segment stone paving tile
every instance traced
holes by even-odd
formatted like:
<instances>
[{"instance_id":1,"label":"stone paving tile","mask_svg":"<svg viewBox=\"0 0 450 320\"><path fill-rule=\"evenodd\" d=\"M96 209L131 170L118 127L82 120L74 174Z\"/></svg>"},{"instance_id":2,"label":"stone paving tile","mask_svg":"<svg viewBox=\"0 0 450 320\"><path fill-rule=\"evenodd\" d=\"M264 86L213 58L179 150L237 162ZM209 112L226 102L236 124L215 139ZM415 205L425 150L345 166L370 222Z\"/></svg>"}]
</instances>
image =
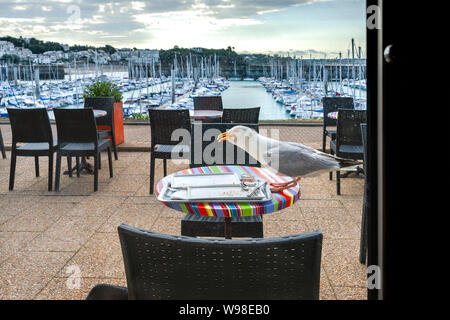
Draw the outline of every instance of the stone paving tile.
<instances>
[{"instance_id":1,"label":"stone paving tile","mask_svg":"<svg viewBox=\"0 0 450 320\"><path fill-rule=\"evenodd\" d=\"M99 230L101 232L108 232L117 233L117 227L122 223L124 223L136 227L146 229L152 229L155 222L160 216L161 212L155 205L141 204L122 204L115 213L107 219L107 220Z\"/></svg>"},{"instance_id":2,"label":"stone paving tile","mask_svg":"<svg viewBox=\"0 0 450 320\"><path fill-rule=\"evenodd\" d=\"M303 220L303 217L300 208L296 205L300 202L296 202L293 206L289 207L277 212L273 212L269 214L267 214L263 216L263 221L265 222L280 221L292 221Z\"/></svg>"},{"instance_id":3,"label":"stone paving tile","mask_svg":"<svg viewBox=\"0 0 450 320\"><path fill-rule=\"evenodd\" d=\"M145 176L137 175L121 175L115 177L113 181L101 189L99 187L99 194L112 194L112 193L121 195L128 194L133 194L144 185L149 186L149 177Z\"/></svg>"},{"instance_id":4,"label":"stone paving tile","mask_svg":"<svg viewBox=\"0 0 450 320\"><path fill-rule=\"evenodd\" d=\"M147 194L143 196L139 196L133 195L134 196L129 196L125 199L123 203L126 204L156 204L160 205L161 203L157 200L155 195L149 195L147 192Z\"/></svg>"},{"instance_id":5,"label":"stone paving tile","mask_svg":"<svg viewBox=\"0 0 450 320\"><path fill-rule=\"evenodd\" d=\"M81 271L81 277L114 278L124 278L125 276L122 254L118 233L101 233L99 232L94 234L76 254L66 263L64 270L61 270L56 277L67 277L67 266L78 266Z\"/></svg>"},{"instance_id":6,"label":"stone paving tile","mask_svg":"<svg viewBox=\"0 0 450 320\"><path fill-rule=\"evenodd\" d=\"M127 287L126 279L122 278L71 278L53 278L34 298L34 300L85 300L91 289L98 284L107 284Z\"/></svg>"},{"instance_id":7,"label":"stone paving tile","mask_svg":"<svg viewBox=\"0 0 450 320\"><path fill-rule=\"evenodd\" d=\"M116 211L117 211L120 205L127 197L123 197L101 196L96 194L91 196L83 197L81 201L76 204L73 209L68 212L67 211L67 215L74 216L99 216L108 217L112 215Z\"/></svg>"},{"instance_id":8,"label":"stone paving tile","mask_svg":"<svg viewBox=\"0 0 450 320\"><path fill-rule=\"evenodd\" d=\"M358 199L356 200L341 200L341 202L345 209L348 214L355 218L359 222L361 221L362 213L363 201Z\"/></svg>"},{"instance_id":9,"label":"stone paving tile","mask_svg":"<svg viewBox=\"0 0 450 320\"><path fill-rule=\"evenodd\" d=\"M279 221L275 220L271 221L264 221L263 228L264 234L264 238L270 238L283 236L290 235L294 235L314 231L314 230L310 228L305 220L301 219L302 220L286 221Z\"/></svg>"},{"instance_id":10,"label":"stone paving tile","mask_svg":"<svg viewBox=\"0 0 450 320\"><path fill-rule=\"evenodd\" d=\"M41 233L35 232L0 232L0 264L6 260L12 255L27 245L33 239Z\"/></svg>"},{"instance_id":11,"label":"stone paving tile","mask_svg":"<svg viewBox=\"0 0 450 320\"><path fill-rule=\"evenodd\" d=\"M86 183L79 181L74 182L65 187L61 187L58 192L54 192L54 194L69 195L74 195L78 196L82 195L86 196L93 195L95 194L94 190L93 175L92 177L92 181ZM101 190L107 186L107 183L98 182L98 190Z\"/></svg>"},{"instance_id":12,"label":"stone paving tile","mask_svg":"<svg viewBox=\"0 0 450 320\"><path fill-rule=\"evenodd\" d=\"M6 222L15 216L9 215L0 215L0 225Z\"/></svg>"},{"instance_id":13,"label":"stone paving tile","mask_svg":"<svg viewBox=\"0 0 450 320\"><path fill-rule=\"evenodd\" d=\"M305 219L310 227L315 230L321 230L325 238L336 239L358 239L360 234L360 229L356 220L343 209L337 208L302 208L302 212Z\"/></svg>"},{"instance_id":14,"label":"stone paving tile","mask_svg":"<svg viewBox=\"0 0 450 320\"><path fill-rule=\"evenodd\" d=\"M30 299L41 290L64 265L74 253L62 252L18 252L12 257L0 265L0 295L0 299Z\"/></svg>"},{"instance_id":15,"label":"stone paving tile","mask_svg":"<svg viewBox=\"0 0 450 320\"><path fill-rule=\"evenodd\" d=\"M0 216L6 215L11 216L15 216L31 210L38 205L39 199L38 197L22 197L13 196L9 197L5 197L0 204Z\"/></svg>"},{"instance_id":16,"label":"stone paving tile","mask_svg":"<svg viewBox=\"0 0 450 320\"><path fill-rule=\"evenodd\" d=\"M325 270L321 267L320 286L320 295L319 299L322 300L336 300L336 296L334 291L329 280Z\"/></svg>"},{"instance_id":17,"label":"stone paving tile","mask_svg":"<svg viewBox=\"0 0 450 320\"><path fill-rule=\"evenodd\" d=\"M62 195L58 195L54 194L56 195L43 195L39 197L39 203L70 203L75 204L80 203L86 200L87 198L86 196L82 196Z\"/></svg>"},{"instance_id":18,"label":"stone paving tile","mask_svg":"<svg viewBox=\"0 0 450 320\"><path fill-rule=\"evenodd\" d=\"M0 226L0 231L11 231L15 232L26 231L34 232L44 231L60 219L60 215L50 215L46 213L41 213L29 214L25 213L16 216L10 219L6 222Z\"/></svg>"},{"instance_id":19,"label":"stone paving tile","mask_svg":"<svg viewBox=\"0 0 450 320\"><path fill-rule=\"evenodd\" d=\"M87 216L83 217L75 216L64 216L54 224L34 239L29 245L24 248L25 251L70 251L75 252L86 242L105 221L106 217L95 217Z\"/></svg>"},{"instance_id":20,"label":"stone paving tile","mask_svg":"<svg viewBox=\"0 0 450 320\"><path fill-rule=\"evenodd\" d=\"M334 289L336 296L338 300L367 300L367 288L363 287L343 287L335 286Z\"/></svg>"},{"instance_id":21,"label":"stone paving tile","mask_svg":"<svg viewBox=\"0 0 450 320\"><path fill-rule=\"evenodd\" d=\"M298 202L298 207L301 208L311 208L309 207L316 208L343 208L341 201L337 200L328 200L308 199L304 199L302 196Z\"/></svg>"},{"instance_id":22,"label":"stone paving tile","mask_svg":"<svg viewBox=\"0 0 450 320\"><path fill-rule=\"evenodd\" d=\"M366 278L365 269L367 267L359 262L359 240L344 240L324 239L322 251L322 264L328 275L333 287L337 286L360 287L365 287Z\"/></svg>"}]
</instances>

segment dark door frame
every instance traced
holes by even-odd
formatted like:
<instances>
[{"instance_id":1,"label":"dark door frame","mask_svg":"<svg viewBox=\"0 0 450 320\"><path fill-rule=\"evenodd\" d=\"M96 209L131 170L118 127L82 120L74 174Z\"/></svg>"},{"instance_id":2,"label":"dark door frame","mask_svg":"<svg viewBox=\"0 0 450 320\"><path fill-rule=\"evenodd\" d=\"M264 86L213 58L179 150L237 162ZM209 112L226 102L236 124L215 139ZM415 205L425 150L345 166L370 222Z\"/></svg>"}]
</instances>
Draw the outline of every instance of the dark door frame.
<instances>
[{"instance_id":1,"label":"dark door frame","mask_svg":"<svg viewBox=\"0 0 450 320\"><path fill-rule=\"evenodd\" d=\"M383 182L382 180L384 168L383 123L383 56L383 36L381 28L382 24L382 1L374 0L366 0L366 17L367 73L367 118L368 156L369 162L365 164L369 191L367 200L369 205L367 216L368 226L368 252L367 267L376 266L378 270L367 273L368 280L374 276L374 272L380 272L379 276L380 284L379 289L367 289L367 296L369 300L376 300L383 299L383 292L385 288L384 278L383 257L384 240L383 233L384 214L383 195Z\"/></svg>"}]
</instances>

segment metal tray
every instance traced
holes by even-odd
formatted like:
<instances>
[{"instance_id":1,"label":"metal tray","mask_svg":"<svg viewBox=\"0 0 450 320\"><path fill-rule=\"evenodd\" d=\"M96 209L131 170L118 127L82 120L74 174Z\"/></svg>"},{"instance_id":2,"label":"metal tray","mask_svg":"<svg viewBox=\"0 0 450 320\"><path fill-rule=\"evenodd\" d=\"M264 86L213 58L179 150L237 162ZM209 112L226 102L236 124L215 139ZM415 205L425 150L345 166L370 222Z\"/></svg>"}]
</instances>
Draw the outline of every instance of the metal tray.
<instances>
[{"instance_id":1,"label":"metal tray","mask_svg":"<svg viewBox=\"0 0 450 320\"><path fill-rule=\"evenodd\" d=\"M272 196L269 184L263 180L255 179L255 183L248 186L248 190L244 190L241 185L241 181L238 175L233 173L203 174L177 176L173 175L162 179L163 187L157 199L163 202L263 202L271 200ZM174 188L173 182L179 188Z\"/></svg>"},{"instance_id":2,"label":"metal tray","mask_svg":"<svg viewBox=\"0 0 450 320\"><path fill-rule=\"evenodd\" d=\"M239 176L235 173L224 173L202 174L180 175L172 175L166 178L170 178L170 187L173 188L178 189L196 186L217 185L224 185L233 184L240 185L240 180Z\"/></svg>"}]
</instances>

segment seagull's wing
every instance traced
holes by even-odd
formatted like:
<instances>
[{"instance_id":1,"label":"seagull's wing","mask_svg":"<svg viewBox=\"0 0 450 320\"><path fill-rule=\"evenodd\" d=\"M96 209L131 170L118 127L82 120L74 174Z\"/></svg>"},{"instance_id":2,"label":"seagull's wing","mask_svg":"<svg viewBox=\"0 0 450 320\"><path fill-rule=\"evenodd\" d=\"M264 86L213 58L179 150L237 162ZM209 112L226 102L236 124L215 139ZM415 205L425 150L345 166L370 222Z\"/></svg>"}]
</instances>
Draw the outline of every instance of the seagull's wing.
<instances>
[{"instance_id":1,"label":"seagull's wing","mask_svg":"<svg viewBox=\"0 0 450 320\"><path fill-rule=\"evenodd\" d=\"M264 155L267 165L281 173L293 177L308 175L315 172L324 171L336 170L340 168L339 161L334 157L328 154L319 151L301 144L290 142L284 142L280 141L279 143L271 144L268 148Z\"/></svg>"}]
</instances>

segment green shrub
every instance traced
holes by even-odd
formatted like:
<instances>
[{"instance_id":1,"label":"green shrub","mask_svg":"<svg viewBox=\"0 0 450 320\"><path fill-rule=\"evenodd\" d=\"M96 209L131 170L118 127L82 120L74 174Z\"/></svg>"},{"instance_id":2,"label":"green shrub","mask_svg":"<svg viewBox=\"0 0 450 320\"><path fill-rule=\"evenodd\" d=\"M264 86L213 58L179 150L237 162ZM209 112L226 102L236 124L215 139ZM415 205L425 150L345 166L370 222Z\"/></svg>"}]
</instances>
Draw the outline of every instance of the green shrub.
<instances>
[{"instance_id":1,"label":"green shrub","mask_svg":"<svg viewBox=\"0 0 450 320\"><path fill-rule=\"evenodd\" d=\"M122 100L122 93L118 90L117 85L110 82L105 82L99 81L97 82L96 82L91 85L86 86L83 96L84 98L91 97L112 97L114 98L114 102L121 102Z\"/></svg>"},{"instance_id":2,"label":"green shrub","mask_svg":"<svg viewBox=\"0 0 450 320\"><path fill-rule=\"evenodd\" d=\"M134 113L136 114L132 114L125 119L134 120L149 120L149 116L148 114Z\"/></svg>"}]
</instances>

